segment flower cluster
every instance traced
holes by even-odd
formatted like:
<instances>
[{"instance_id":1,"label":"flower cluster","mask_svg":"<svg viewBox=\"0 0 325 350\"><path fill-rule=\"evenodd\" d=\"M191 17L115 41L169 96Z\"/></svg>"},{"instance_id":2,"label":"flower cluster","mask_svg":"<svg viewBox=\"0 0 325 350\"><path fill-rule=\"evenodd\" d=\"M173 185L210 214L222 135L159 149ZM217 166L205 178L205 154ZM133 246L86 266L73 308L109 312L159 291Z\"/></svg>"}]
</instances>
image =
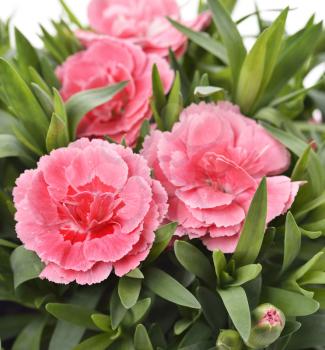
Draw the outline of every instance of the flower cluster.
<instances>
[{"instance_id":1,"label":"flower cluster","mask_svg":"<svg viewBox=\"0 0 325 350\"><path fill-rule=\"evenodd\" d=\"M228 102L193 104L183 110L178 121L170 131L155 130L157 126L152 125L150 136L146 138L140 155L127 148L102 140L106 135L119 144L123 139L130 148L136 145L142 123L153 116L149 101L152 95L151 72L156 63L162 83L162 93L168 94L175 75L166 58L169 47L179 56L184 53L187 41L167 20L166 15L180 21L179 8L174 0L162 1L92 0L89 7L89 21L93 32L79 30L76 34L84 45L83 50L72 55L55 70L62 85L60 92L65 102L81 91L102 87L124 81L128 84L109 101L88 112L79 123L77 133L81 139L64 148L60 148L41 158L35 170L28 170L19 177L14 193L18 236L27 248L37 253L45 265L40 277L59 283L75 282L81 284L97 283L107 278L113 269L116 275L122 276L134 269L147 257L155 239L154 232L162 222L178 222L175 235L179 237L187 235L190 239L199 238L210 251L218 249L226 253L234 252L252 199L263 177L267 178L267 223L288 210L293 203L301 182L291 182L290 178L282 175L290 165L290 153L256 122L242 115L238 107ZM211 15L207 11L187 25L198 31L209 24Z\"/></svg>"}]
</instances>

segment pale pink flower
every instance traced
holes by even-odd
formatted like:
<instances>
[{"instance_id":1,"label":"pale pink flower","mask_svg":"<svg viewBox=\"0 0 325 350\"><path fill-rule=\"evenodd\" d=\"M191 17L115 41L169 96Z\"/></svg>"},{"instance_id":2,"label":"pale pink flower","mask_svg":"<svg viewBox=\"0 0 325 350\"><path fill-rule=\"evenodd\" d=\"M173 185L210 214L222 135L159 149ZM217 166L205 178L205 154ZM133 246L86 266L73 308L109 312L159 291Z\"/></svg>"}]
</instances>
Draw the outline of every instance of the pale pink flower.
<instances>
[{"instance_id":1,"label":"pale pink flower","mask_svg":"<svg viewBox=\"0 0 325 350\"><path fill-rule=\"evenodd\" d=\"M124 275L138 266L147 256L154 240L154 230L158 228L167 210L167 195L160 183L150 178L150 170L145 160L139 155L134 154L130 149L101 140L89 140L84 138L70 144L67 148L62 148L52 151L50 155L41 158L36 169L25 171L18 179L13 194L16 208L17 234L27 249L35 252L46 265L40 276L56 283L68 283L75 281L80 284L91 284L101 282L109 276L113 267L117 276Z\"/></svg>"},{"instance_id":2,"label":"pale pink flower","mask_svg":"<svg viewBox=\"0 0 325 350\"><path fill-rule=\"evenodd\" d=\"M62 84L61 93L65 101L80 91L102 87L123 81L128 81L128 85L110 101L96 108L90 112L81 120L77 131L78 137L100 137L107 135L119 143L124 136L128 145L134 145L143 121L151 117L151 112L149 100L152 94L151 75L153 64L157 64L166 93L170 88L173 80L174 74L165 60L156 55L148 55L138 46L115 39L104 39L93 43L89 48L68 58L66 62L57 68L57 75Z\"/></svg>"},{"instance_id":3,"label":"pale pink flower","mask_svg":"<svg viewBox=\"0 0 325 350\"><path fill-rule=\"evenodd\" d=\"M200 238L210 250L220 249L225 252L233 252L237 244L244 220L254 194L262 177L267 176L268 207L267 222L286 212L293 202L298 190L300 183L291 181L287 176L273 176L283 173L290 164L290 153L260 126L254 121L241 115L239 109L229 103L207 104L203 102L197 105L193 104L182 112L179 123L175 124L171 132L154 131L145 139L143 154L154 171L155 178L159 180L167 190L169 197L168 219L180 223L176 233L181 236L186 234L191 238Z\"/></svg>"},{"instance_id":4,"label":"pale pink flower","mask_svg":"<svg viewBox=\"0 0 325 350\"><path fill-rule=\"evenodd\" d=\"M207 12L203 13L191 21L181 21L180 10L175 0L156 0L152 1L144 0L92 0L89 5L88 14L90 25L97 33L103 37L106 35L130 41L141 46L146 52L158 54L160 56L167 57L169 48L173 50L178 58L185 52L187 44L187 38L172 26L167 19L167 16L182 22L186 26L190 27L194 30L199 31L209 25L212 16ZM94 38L98 37L95 33L91 34L84 31L77 31L77 36L86 47Z\"/></svg>"}]
</instances>

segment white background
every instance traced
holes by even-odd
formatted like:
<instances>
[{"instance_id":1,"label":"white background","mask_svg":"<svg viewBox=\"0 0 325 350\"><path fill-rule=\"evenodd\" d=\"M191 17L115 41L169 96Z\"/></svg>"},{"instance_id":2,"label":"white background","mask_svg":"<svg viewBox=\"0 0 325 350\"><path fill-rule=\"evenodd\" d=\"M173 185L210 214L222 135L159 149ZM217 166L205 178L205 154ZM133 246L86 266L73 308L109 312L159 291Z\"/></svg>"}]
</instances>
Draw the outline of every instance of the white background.
<instances>
[{"instance_id":1,"label":"white background","mask_svg":"<svg viewBox=\"0 0 325 350\"><path fill-rule=\"evenodd\" d=\"M4 19L13 14L13 23L36 45L40 44L38 37L39 30L38 23L42 24L48 28L50 19L57 19L61 13L61 9L58 0L0 0L0 18ZM307 21L308 17L315 13L318 20L325 20L325 4L324 0L275 0L271 1L261 0L240 0L234 14L236 20L244 15L254 11L254 2L256 2L261 9L267 9L284 8L286 5L297 9L291 12L288 19L288 26L289 32L293 32L302 26ZM90 0L65 0L73 10L76 15L85 23L87 23L87 5ZM194 17L197 8L198 0L178 0L182 9L184 19ZM256 26L255 20L251 19L240 26L241 31L247 35L254 33ZM266 13L263 15L270 20L274 17L274 13ZM162 0L147 0L150 1L164 1Z\"/></svg>"}]
</instances>

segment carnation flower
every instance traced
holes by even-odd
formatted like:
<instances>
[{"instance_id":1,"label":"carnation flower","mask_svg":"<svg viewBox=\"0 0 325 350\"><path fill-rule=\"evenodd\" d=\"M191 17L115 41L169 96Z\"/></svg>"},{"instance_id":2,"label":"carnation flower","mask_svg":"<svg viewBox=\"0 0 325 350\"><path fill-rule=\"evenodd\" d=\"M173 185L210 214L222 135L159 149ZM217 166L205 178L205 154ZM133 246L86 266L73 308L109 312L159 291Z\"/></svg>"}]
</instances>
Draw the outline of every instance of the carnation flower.
<instances>
[{"instance_id":1,"label":"carnation flower","mask_svg":"<svg viewBox=\"0 0 325 350\"><path fill-rule=\"evenodd\" d=\"M89 284L101 282L109 276L113 267L117 276L124 275L138 266L147 256L154 240L154 230L157 229L167 210L167 195L159 182L151 179L150 170L145 160L139 155L133 154L131 150L102 140L90 140L84 138L70 144L67 148L56 149L48 156L43 156L38 163L37 169L25 171L18 179L13 193L16 207L17 234L27 249L35 252L46 265L40 276L54 282L65 284L74 281L80 284Z\"/></svg>"},{"instance_id":2,"label":"carnation flower","mask_svg":"<svg viewBox=\"0 0 325 350\"><path fill-rule=\"evenodd\" d=\"M57 69L57 75L62 83L61 94L65 100L80 91L102 87L123 81L128 81L128 85L110 101L96 108L90 112L81 120L77 131L78 137L100 137L107 135L117 142L121 141L124 136L128 145L134 145L144 119L149 119L151 115L149 100L152 94L151 75L153 64L157 64L166 93L170 88L173 80L174 74L165 60L155 55L147 55L139 47L126 42L108 38L104 40L96 41L87 49L69 57L65 63Z\"/></svg>"},{"instance_id":3,"label":"carnation flower","mask_svg":"<svg viewBox=\"0 0 325 350\"><path fill-rule=\"evenodd\" d=\"M287 176L273 176L283 173L290 165L290 156L288 151L259 125L254 121L241 115L239 109L229 103L207 104L202 102L198 105L193 104L182 112L179 123L175 124L171 132L155 131L145 140L143 154L154 171L155 177L164 185L168 192L170 205L167 219L180 223L176 233L181 236L186 234L191 238L200 238L210 250L220 249L224 252L233 252L237 244L244 221L254 194L262 178L267 175L267 189L268 199L267 222L284 213L290 208L299 188L300 182L291 182Z\"/></svg>"},{"instance_id":4,"label":"carnation flower","mask_svg":"<svg viewBox=\"0 0 325 350\"><path fill-rule=\"evenodd\" d=\"M88 13L90 25L97 33L109 36L128 40L139 45L148 53L154 53L166 58L170 47L178 57L185 52L187 43L186 37L173 27L166 18L168 16L178 21L181 21L180 10L175 0L154 1L140 0L92 0L90 3ZM210 24L210 14L205 12L192 21L182 22L187 26L198 31ZM78 31L77 35L82 42L86 45L98 36L94 33L88 33L84 31Z\"/></svg>"}]
</instances>

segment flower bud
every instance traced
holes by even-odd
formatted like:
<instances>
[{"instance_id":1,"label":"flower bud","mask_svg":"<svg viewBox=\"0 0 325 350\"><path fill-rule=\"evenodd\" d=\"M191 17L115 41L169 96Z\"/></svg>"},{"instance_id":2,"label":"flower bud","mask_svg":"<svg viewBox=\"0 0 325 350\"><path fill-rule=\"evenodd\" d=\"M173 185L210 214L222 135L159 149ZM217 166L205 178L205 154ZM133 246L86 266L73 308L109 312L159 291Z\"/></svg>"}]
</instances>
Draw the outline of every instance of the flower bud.
<instances>
[{"instance_id":1,"label":"flower bud","mask_svg":"<svg viewBox=\"0 0 325 350\"><path fill-rule=\"evenodd\" d=\"M216 347L217 350L242 350L244 345L242 340L238 332L237 331L228 329L229 330L221 330L217 340Z\"/></svg>"},{"instance_id":2,"label":"flower bud","mask_svg":"<svg viewBox=\"0 0 325 350\"><path fill-rule=\"evenodd\" d=\"M254 349L258 349L266 347L276 341L279 337L285 325L285 317L282 311L270 304L262 304L255 309L252 313L252 327L250 336L247 345Z\"/></svg>"}]
</instances>

